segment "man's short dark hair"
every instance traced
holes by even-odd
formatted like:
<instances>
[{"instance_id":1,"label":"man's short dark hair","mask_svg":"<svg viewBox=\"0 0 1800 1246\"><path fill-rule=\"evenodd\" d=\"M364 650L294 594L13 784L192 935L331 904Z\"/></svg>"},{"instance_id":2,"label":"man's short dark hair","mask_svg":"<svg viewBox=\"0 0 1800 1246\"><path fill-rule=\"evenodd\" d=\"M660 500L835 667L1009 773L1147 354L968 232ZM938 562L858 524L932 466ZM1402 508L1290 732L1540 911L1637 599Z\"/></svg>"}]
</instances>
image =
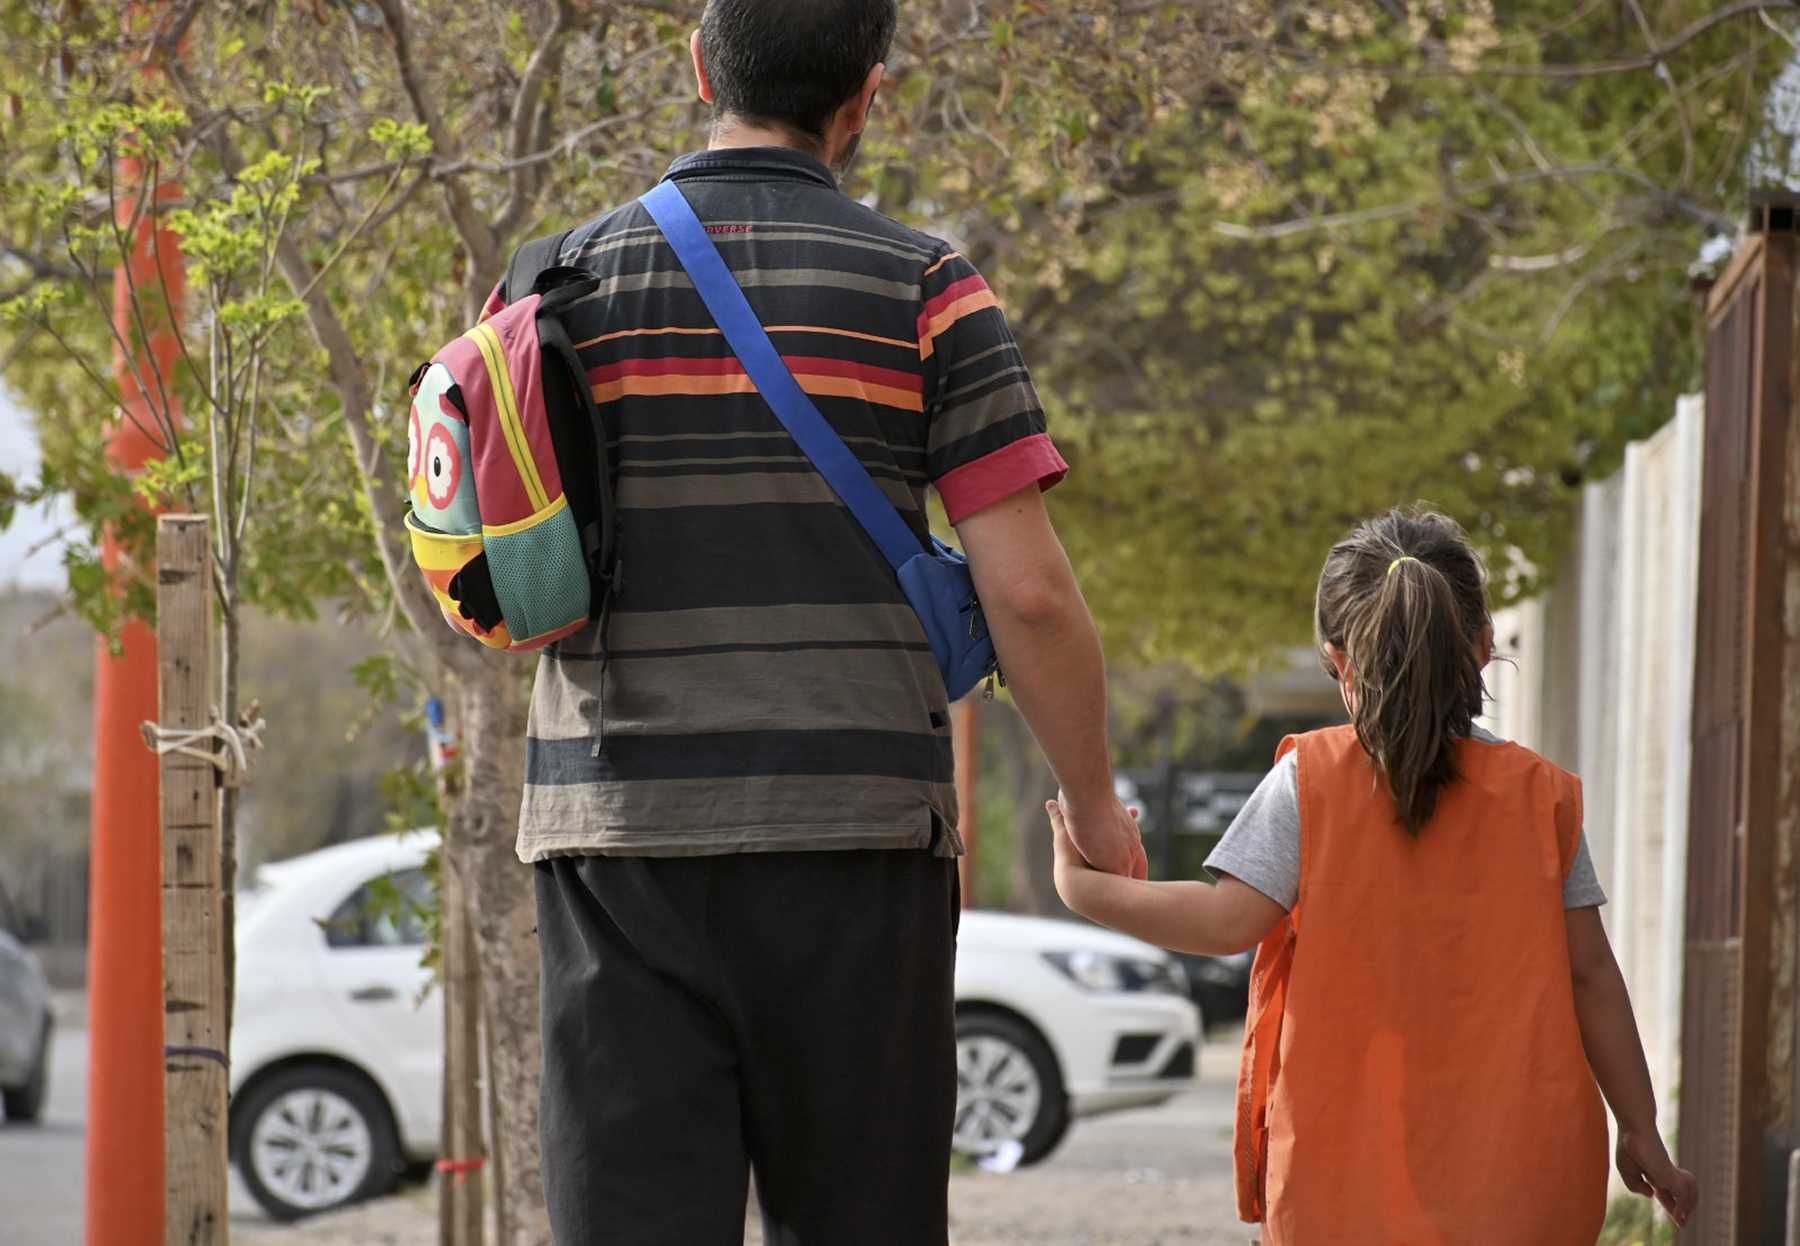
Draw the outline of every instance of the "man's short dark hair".
<instances>
[{"instance_id":1,"label":"man's short dark hair","mask_svg":"<svg viewBox=\"0 0 1800 1246\"><path fill-rule=\"evenodd\" d=\"M885 60L897 23L896 0L708 0L701 22L702 55L715 96L715 109L758 123L783 125L813 137L822 137L833 113L859 91L872 67Z\"/></svg>"}]
</instances>

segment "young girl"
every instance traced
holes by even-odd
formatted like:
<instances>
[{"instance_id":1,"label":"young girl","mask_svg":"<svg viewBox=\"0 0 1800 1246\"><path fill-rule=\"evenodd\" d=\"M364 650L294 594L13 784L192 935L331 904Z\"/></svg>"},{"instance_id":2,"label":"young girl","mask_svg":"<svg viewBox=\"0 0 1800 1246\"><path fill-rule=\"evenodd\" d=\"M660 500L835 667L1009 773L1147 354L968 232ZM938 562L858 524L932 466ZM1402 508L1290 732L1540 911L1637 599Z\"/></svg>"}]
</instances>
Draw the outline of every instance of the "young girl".
<instances>
[{"instance_id":1,"label":"young girl","mask_svg":"<svg viewBox=\"0 0 1800 1246\"><path fill-rule=\"evenodd\" d=\"M1654 1096L1626 990L1599 917L1600 891L1582 834L1580 782L1532 753L1477 729L1493 635L1479 562L1456 523L1438 514L1392 511L1357 528L1330 551L1317 588L1315 635L1327 672L1337 680L1354 723L1293 738L1207 863L1220 882L1146 882L1093 871L1078 854L1052 801L1058 891L1070 908L1098 922L1178 951L1222 956L1259 944L1242 1061L1235 1151L1240 1216L1264 1224L1264 1246L1593 1246L1605 1216L1607 1132L1600 1093L1618 1120L1617 1166L1629 1189L1657 1199L1682 1224L1698 1200L1694 1177L1671 1162L1656 1128Z\"/></svg>"}]
</instances>

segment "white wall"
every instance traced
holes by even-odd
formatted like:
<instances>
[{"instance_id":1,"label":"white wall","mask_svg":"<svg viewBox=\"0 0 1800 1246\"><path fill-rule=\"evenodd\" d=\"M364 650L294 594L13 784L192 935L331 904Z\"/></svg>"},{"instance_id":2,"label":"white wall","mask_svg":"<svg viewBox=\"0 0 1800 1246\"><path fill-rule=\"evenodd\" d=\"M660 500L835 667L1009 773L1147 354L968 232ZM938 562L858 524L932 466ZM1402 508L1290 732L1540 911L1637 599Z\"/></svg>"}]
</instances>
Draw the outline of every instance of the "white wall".
<instances>
[{"instance_id":1,"label":"white wall","mask_svg":"<svg viewBox=\"0 0 1800 1246\"><path fill-rule=\"evenodd\" d=\"M1495 700L1484 726L1550 755L1582 776L1589 848L1610 902L1603 914L1635 1004L1666 1130L1673 1130L1679 1075L1680 969L1684 911L1702 422L1702 400L1692 395L1679 401L1676 417L1649 440L1630 446L1620 472L1584 490L1578 547L1547 595L1496 613L1497 650L1515 663L1491 667L1489 684ZM1545 742L1573 741L1574 757L1561 756ZM1574 695L1554 680L1575 682Z\"/></svg>"}]
</instances>

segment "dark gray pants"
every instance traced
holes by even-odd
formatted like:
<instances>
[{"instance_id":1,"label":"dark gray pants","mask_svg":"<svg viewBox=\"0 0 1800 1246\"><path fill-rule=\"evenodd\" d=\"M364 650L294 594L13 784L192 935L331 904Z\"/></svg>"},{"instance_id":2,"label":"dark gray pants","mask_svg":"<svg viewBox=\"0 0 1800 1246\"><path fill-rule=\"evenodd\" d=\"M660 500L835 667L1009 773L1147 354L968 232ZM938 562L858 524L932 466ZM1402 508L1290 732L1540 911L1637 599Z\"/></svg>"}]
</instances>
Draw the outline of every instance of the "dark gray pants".
<instances>
[{"instance_id":1,"label":"dark gray pants","mask_svg":"<svg viewBox=\"0 0 1800 1246\"><path fill-rule=\"evenodd\" d=\"M920 851L843 851L667 859L579 857L543 861L536 871L543 1004L542 1154L550 1217L557 1246L737 1246L743 1242L748 1174L754 1171L767 1246L943 1246L947 1239L946 1187L955 1096L953 971L958 902L955 862Z\"/></svg>"}]
</instances>

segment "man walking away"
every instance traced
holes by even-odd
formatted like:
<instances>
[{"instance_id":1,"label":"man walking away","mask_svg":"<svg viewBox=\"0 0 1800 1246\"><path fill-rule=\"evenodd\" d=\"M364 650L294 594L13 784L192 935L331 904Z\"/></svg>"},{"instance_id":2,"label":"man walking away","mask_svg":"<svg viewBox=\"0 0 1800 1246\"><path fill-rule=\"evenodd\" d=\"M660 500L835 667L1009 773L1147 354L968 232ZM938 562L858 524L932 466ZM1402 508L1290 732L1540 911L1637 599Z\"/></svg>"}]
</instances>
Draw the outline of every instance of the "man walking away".
<instances>
[{"instance_id":1,"label":"man walking away","mask_svg":"<svg viewBox=\"0 0 1800 1246\"><path fill-rule=\"evenodd\" d=\"M571 329L616 447L623 583L608 623L564 641L542 659L534 691L518 852L536 867L543 978L543 1159L552 1224L562 1246L718 1246L742 1241L748 1175L754 1172L769 1246L925 1246L946 1241L946 1185L956 1086L952 998L958 852L946 691L923 632L886 562L755 391L661 233L635 202L573 231L561 256L601 279ZM895 0L711 0L692 45L700 94L717 112L711 145L670 168L798 382L925 542L927 484L936 486L968 555L1009 685L1061 783L1074 841L1097 868L1144 873L1138 831L1113 794L1100 644L1040 495L1066 472L1005 319L981 276L947 245L862 207L836 189L877 93L896 20Z\"/></svg>"}]
</instances>

